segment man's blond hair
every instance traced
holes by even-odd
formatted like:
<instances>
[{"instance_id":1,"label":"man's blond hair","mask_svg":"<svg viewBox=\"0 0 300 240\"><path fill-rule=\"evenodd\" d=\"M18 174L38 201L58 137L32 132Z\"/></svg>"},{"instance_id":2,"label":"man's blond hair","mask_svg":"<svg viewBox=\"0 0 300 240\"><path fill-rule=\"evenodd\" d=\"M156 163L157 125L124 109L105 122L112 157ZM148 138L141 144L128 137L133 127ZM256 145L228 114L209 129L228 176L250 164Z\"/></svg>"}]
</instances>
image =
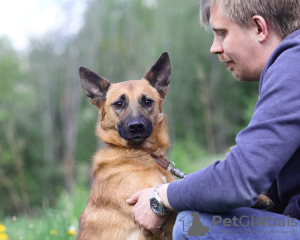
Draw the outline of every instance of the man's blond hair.
<instances>
[{"instance_id":1,"label":"man's blond hair","mask_svg":"<svg viewBox=\"0 0 300 240\"><path fill-rule=\"evenodd\" d=\"M251 20L254 15L260 15L270 24L280 37L284 38L296 30L300 28L300 0L202 0L200 8L200 21L205 27L209 27L210 9L216 4L221 10L224 16L225 17L235 22L239 25L245 28L249 27Z\"/></svg>"}]
</instances>

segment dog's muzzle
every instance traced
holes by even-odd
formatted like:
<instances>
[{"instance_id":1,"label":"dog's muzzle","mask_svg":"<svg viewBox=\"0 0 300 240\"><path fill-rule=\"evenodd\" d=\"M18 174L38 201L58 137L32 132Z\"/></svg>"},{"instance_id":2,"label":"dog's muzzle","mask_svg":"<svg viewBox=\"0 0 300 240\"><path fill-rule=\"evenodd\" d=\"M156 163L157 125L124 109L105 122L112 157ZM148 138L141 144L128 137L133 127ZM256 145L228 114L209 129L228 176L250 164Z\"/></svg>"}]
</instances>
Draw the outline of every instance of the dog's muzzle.
<instances>
[{"instance_id":1,"label":"dog's muzzle","mask_svg":"<svg viewBox=\"0 0 300 240\"><path fill-rule=\"evenodd\" d=\"M150 136L152 132L152 124L149 120L140 118L135 118L128 121L121 122L118 127L118 132L120 136L126 140L135 142L139 142Z\"/></svg>"}]
</instances>

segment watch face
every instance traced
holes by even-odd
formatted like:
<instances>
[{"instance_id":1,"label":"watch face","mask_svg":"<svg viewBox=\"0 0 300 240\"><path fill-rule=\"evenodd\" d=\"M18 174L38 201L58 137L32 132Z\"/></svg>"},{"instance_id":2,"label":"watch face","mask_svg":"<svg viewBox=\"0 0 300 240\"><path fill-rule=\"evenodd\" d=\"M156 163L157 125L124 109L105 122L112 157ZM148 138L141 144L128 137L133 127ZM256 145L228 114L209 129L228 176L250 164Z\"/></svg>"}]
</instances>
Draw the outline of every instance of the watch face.
<instances>
[{"instance_id":1,"label":"watch face","mask_svg":"<svg viewBox=\"0 0 300 240\"><path fill-rule=\"evenodd\" d=\"M157 214L161 213L162 211L162 207L160 203L156 198L152 198L150 201L150 204L153 211Z\"/></svg>"}]
</instances>

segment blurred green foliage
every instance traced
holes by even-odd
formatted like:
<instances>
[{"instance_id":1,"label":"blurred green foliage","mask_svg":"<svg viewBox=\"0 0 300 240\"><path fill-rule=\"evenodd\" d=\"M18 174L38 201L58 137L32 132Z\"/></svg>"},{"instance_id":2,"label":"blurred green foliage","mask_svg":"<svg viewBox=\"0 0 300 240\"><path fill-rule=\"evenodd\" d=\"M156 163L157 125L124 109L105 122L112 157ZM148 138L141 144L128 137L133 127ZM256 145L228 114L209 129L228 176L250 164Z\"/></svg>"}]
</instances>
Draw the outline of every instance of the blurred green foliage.
<instances>
[{"instance_id":1,"label":"blurred green foliage","mask_svg":"<svg viewBox=\"0 0 300 240\"><path fill-rule=\"evenodd\" d=\"M78 73L78 66L84 66L114 82L141 78L164 51L168 51L171 59L172 71L171 87L164 104L164 108L168 118L168 123L172 146L169 155L179 168L186 172L193 172L220 158L230 146L235 144L235 135L249 122L257 96L257 83L244 83L235 81L216 56L212 56L209 51L212 35L200 26L198 14L199 2L194 0L118 0L102 1L92 0L88 2L83 26L77 34L66 36L64 27L41 38L33 39L26 53L15 51L6 39L0 39L0 70L1 74L0 91L0 216L18 214L35 215L35 210L46 204L50 207L59 204L61 194L66 191L73 197L78 185L88 188L90 180L90 158L100 144L95 135L95 127L98 111L90 104L81 88ZM81 198L86 199L86 191Z\"/></svg>"},{"instance_id":2,"label":"blurred green foliage","mask_svg":"<svg viewBox=\"0 0 300 240\"><path fill-rule=\"evenodd\" d=\"M76 239L78 224L78 219L86 204L89 190L78 187L77 186L72 197L68 193L64 192L60 194L55 207L44 206L40 210L37 215L29 216L25 216L13 215L0 220L0 225L4 225L6 229L5 232L9 239L26 239L31 240L40 239L49 240L53 239L68 240Z\"/></svg>"}]
</instances>

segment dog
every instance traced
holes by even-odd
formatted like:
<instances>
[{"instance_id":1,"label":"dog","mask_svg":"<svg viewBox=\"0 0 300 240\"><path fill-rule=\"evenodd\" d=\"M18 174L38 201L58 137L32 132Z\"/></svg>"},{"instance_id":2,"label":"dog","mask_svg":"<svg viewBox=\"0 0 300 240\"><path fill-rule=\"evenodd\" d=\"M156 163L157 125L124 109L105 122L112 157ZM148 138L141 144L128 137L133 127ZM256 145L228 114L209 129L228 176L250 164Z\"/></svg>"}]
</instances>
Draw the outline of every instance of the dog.
<instances>
[{"instance_id":1,"label":"dog","mask_svg":"<svg viewBox=\"0 0 300 240\"><path fill-rule=\"evenodd\" d=\"M166 117L162 110L162 104L170 86L171 74L171 67L168 53L164 52L142 79L113 83L91 71L81 66L79 72L82 87L90 102L98 108L99 116L96 133L99 138L106 146L95 153L92 159L92 180L90 194L87 205L80 217L77 240L88 240L157 239L172 239L172 230L176 217L176 212L172 213L164 227L164 235L145 238L138 227L132 221L131 207L125 201L133 194L145 188L154 187L162 183L169 183L175 179L171 173L158 165L155 159L167 159L167 151L169 147L169 141Z\"/></svg>"}]
</instances>

